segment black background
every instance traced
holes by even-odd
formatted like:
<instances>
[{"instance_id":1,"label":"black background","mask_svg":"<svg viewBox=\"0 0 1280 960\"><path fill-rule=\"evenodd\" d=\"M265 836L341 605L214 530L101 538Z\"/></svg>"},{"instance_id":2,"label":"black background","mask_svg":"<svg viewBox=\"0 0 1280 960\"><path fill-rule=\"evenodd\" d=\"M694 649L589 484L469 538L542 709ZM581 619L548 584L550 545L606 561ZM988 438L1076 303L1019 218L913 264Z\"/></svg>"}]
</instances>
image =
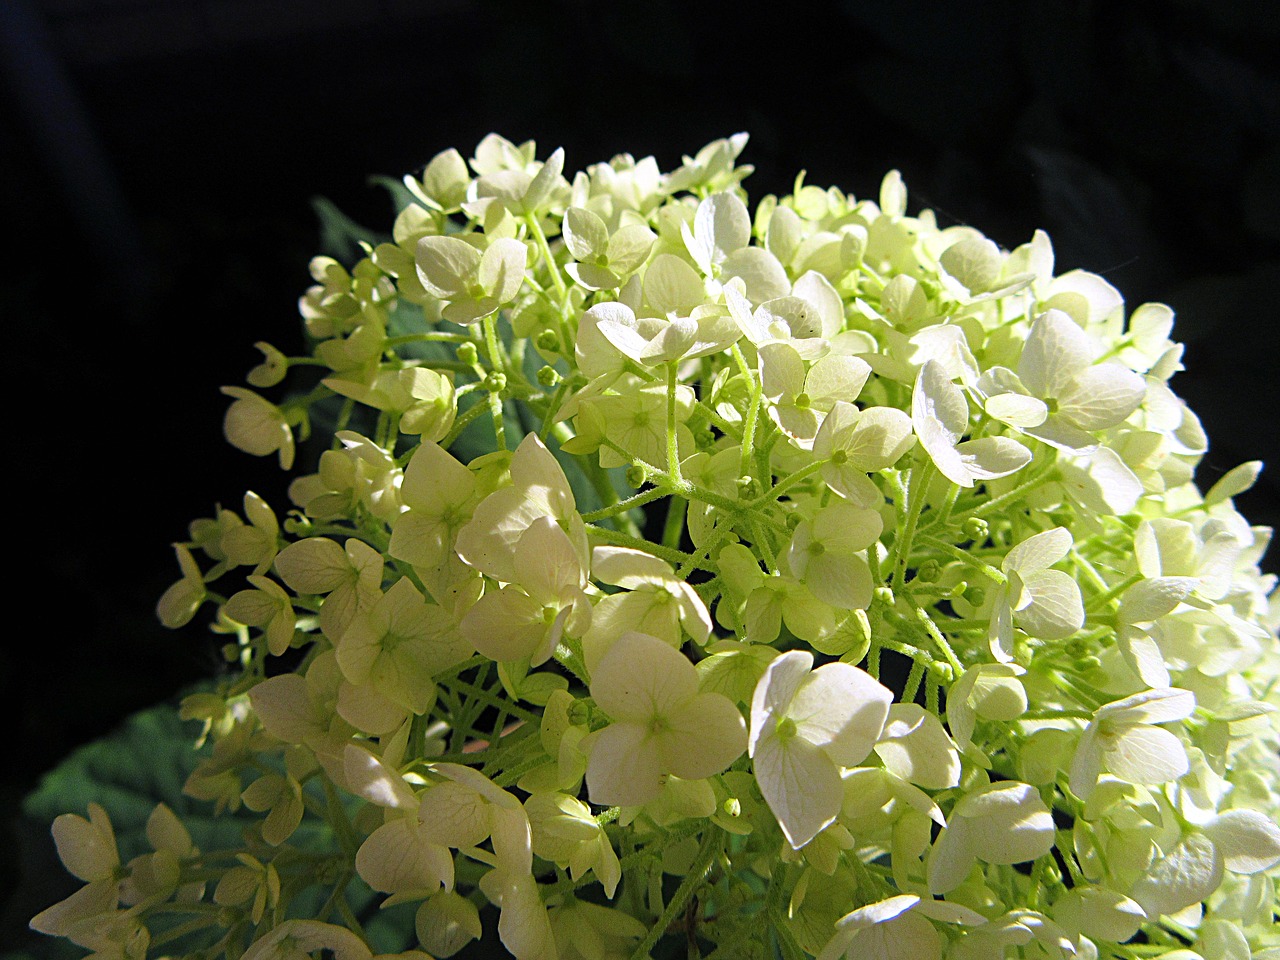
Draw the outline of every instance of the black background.
<instances>
[{"instance_id":1,"label":"black background","mask_svg":"<svg viewBox=\"0 0 1280 960\"><path fill-rule=\"evenodd\" d=\"M664 171L713 138L749 131L750 196L789 192L795 173L872 198L888 168L902 170L914 210L932 206L943 225L970 223L1010 249L1042 226L1054 238L1058 273L1077 266L1103 274L1130 304L1159 299L1175 307L1188 370L1172 384L1202 417L1212 442L1200 475L1208 481L1244 459L1272 459L1277 449L1277 300L1280 293L1280 84L1266 66L1280 33L1267 1L1165 0L1150 3L826 2L774 5L767 17L675 0L624 3L362 0L7 0L0 4L5 86L0 104L0 203L10 243L0 301L4 362L9 612L0 657L7 735L0 785L0 820L15 824L20 799L65 752L112 729L122 717L217 669L216 643L196 628L171 634L154 621L154 601L178 573L169 544L219 502L236 509L247 487L285 506L281 472L223 443L221 384L241 384L261 338L294 352L302 345L296 303L321 238L309 200L323 194L362 224L387 229L391 204L365 177L404 174L451 145L467 156L485 132L538 141L539 157L564 145L569 171L625 151L655 155ZM1269 473L1239 505L1256 523L1280 520L1280 483ZM0 940L14 947L34 904L30 888L3 913ZM0 893L17 878L13 862L0 854Z\"/></svg>"}]
</instances>

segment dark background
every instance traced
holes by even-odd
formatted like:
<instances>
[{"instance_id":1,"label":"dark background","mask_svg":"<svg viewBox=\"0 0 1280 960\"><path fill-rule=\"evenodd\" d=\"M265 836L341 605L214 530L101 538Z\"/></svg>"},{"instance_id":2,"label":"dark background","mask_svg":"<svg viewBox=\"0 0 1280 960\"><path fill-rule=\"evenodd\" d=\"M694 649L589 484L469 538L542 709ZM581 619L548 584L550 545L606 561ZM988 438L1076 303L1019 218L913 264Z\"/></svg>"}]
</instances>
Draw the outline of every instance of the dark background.
<instances>
[{"instance_id":1,"label":"dark background","mask_svg":"<svg viewBox=\"0 0 1280 960\"><path fill-rule=\"evenodd\" d=\"M310 199L323 194L362 224L389 228L391 205L368 174L403 175L452 145L466 156L489 130L539 143L539 157L562 145L571 171L624 151L655 155L665 171L711 139L749 130L750 195L787 192L802 167L811 182L874 197L884 171L899 167L911 192L911 211L930 205L944 225L969 222L1009 249L1043 226L1054 239L1058 273L1078 266L1106 275L1132 306L1159 299L1174 306L1189 368L1173 384L1203 419L1213 444L1200 474L1209 481L1243 459L1273 459L1277 449L1277 295L1280 291L1280 83L1267 66L1280 34L1268 0L1161 0L1150 2L807 3L774 6L767 20L678 0L619 3L390 0L0 0L0 207L10 244L0 302L6 375L7 552L10 617L0 649L0 689L9 725L0 789L0 849L32 836L17 818L20 799L68 751L217 668L216 643L197 628L170 634L153 619L154 601L178 573L169 544L220 502L237 510L246 487L284 507L284 480L272 461L249 458L222 442L220 384L242 384L260 338L295 353L302 343L295 303L321 241ZM16 947L28 916L54 898L31 881L0 917L0 942ZM1255 522L1280 520L1279 470L1239 502ZM0 853L0 899L17 877L16 859Z\"/></svg>"}]
</instances>

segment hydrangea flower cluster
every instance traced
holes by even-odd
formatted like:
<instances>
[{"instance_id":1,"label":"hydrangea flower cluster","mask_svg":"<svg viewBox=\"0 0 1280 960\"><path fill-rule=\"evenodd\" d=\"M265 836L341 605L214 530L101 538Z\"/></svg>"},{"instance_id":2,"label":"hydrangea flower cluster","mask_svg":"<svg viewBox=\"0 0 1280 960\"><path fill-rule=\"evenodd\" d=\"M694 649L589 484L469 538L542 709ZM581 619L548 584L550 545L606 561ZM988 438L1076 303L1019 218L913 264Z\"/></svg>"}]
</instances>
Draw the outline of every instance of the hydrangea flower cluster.
<instances>
[{"instance_id":1,"label":"hydrangea flower cluster","mask_svg":"<svg viewBox=\"0 0 1280 960\"><path fill-rule=\"evenodd\" d=\"M312 351L292 358L266 343L245 387L228 387L227 440L291 469L297 438L332 430L315 472L294 479L286 516L256 495L193 524L158 615L171 628L211 612L237 671L183 705L213 743L185 790L215 806L260 814L242 849L201 852L168 807L157 808L147 832L155 851L122 865L106 811L62 815L53 828L62 862L87 885L31 922L104 958L370 959L376 951L349 899L358 888L417 909L408 958L450 957L490 927L519 960L609 960L658 956L888 960L1048 958L1278 959L1280 614L1258 564L1271 536L1232 507L1261 467L1244 463L1202 492L1193 477L1208 443L1196 417L1168 386L1183 358L1166 305L1132 309L1102 277L1076 270L1058 276L1046 234L1008 252L970 227L940 228L928 210L909 215L901 177L890 172L875 201L806 184L748 206L740 135L710 144L670 173L625 154L567 177L563 157L488 135L470 160L446 150L411 178L392 236L351 267L320 256L300 305ZM306 845L304 822L326 823L331 849Z\"/></svg>"}]
</instances>

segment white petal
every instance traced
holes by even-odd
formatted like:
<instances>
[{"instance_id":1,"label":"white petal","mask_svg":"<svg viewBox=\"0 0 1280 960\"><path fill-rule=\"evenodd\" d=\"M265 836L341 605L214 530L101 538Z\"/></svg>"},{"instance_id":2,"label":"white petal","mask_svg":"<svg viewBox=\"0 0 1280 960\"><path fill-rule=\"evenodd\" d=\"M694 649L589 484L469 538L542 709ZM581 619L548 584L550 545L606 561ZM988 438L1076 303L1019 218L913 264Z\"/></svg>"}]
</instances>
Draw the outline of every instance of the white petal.
<instances>
[{"instance_id":1,"label":"white petal","mask_svg":"<svg viewBox=\"0 0 1280 960\"><path fill-rule=\"evenodd\" d=\"M1016 570L1024 574L1031 571L1047 569L1067 556L1074 542L1071 533L1063 527L1056 527L1028 538L1010 550L1001 565L1003 571Z\"/></svg>"},{"instance_id":2,"label":"white petal","mask_svg":"<svg viewBox=\"0 0 1280 960\"><path fill-rule=\"evenodd\" d=\"M661 793L665 777L661 769L658 750L647 728L633 723L614 723L595 733L586 774L589 798L592 803L600 805L641 805L655 798Z\"/></svg>"},{"instance_id":3,"label":"white petal","mask_svg":"<svg viewBox=\"0 0 1280 960\"><path fill-rule=\"evenodd\" d=\"M1041 570L1025 576L1023 585L1032 602L1014 614L1015 622L1031 636L1049 640L1065 639L1081 628L1086 620L1079 587L1074 579L1066 573L1058 570Z\"/></svg>"},{"instance_id":4,"label":"white petal","mask_svg":"<svg viewBox=\"0 0 1280 960\"><path fill-rule=\"evenodd\" d=\"M698 682L696 669L684 655L659 639L641 633L627 633L618 639L602 658L593 675L590 686L590 692L597 705L613 720L630 720L646 723L655 717L662 716L696 694Z\"/></svg>"},{"instance_id":5,"label":"white petal","mask_svg":"<svg viewBox=\"0 0 1280 960\"><path fill-rule=\"evenodd\" d=\"M1269 869L1280 862L1280 827L1261 812L1245 809L1233 809L1225 812L1204 828L1204 832L1214 843L1223 857L1227 869L1240 874L1255 874Z\"/></svg>"},{"instance_id":6,"label":"white petal","mask_svg":"<svg viewBox=\"0 0 1280 960\"><path fill-rule=\"evenodd\" d=\"M974 479L994 479L1006 476L1017 471L1031 461L1031 452L1017 441L1007 437L988 437L959 443L955 449L959 455L965 471Z\"/></svg>"},{"instance_id":7,"label":"white petal","mask_svg":"<svg viewBox=\"0 0 1280 960\"><path fill-rule=\"evenodd\" d=\"M451 299L464 294L467 282L479 267L482 255L474 246L455 237L441 236L428 236L419 240L416 250L416 262L418 277L423 286L435 296L445 299Z\"/></svg>"},{"instance_id":8,"label":"white petal","mask_svg":"<svg viewBox=\"0 0 1280 960\"><path fill-rule=\"evenodd\" d=\"M1103 750L1103 762L1106 769L1121 779L1137 784L1156 785L1178 778L1189 771L1189 762L1182 743L1173 733L1158 727L1139 725L1122 730Z\"/></svg>"},{"instance_id":9,"label":"white petal","mask_svg":"<svg viewBox=\"0 0 1280 960\"><path fill-rule=\"evenodd\" d=\"M914 703L896 703L890 709L882 737L875 747L875 752L891 772L903 779L929 789L945 789L956 785L959 781L961 766L958 751L936 716Z\"/></svg>"},{"instance_id":10,"label":"white petal","mask_svg":"<svg viewBox=\"0 0 1280 960\"><path fill-rule=\"evenodd\" d=\"M655 737L663 765L663 770L686 780L699 780L723 771L745 751L747 742L745 723L736 705L722 694L708 692L699 694L677 707L665 717L667 728Z\"/></svg>"},{"instance_id":11,"label":"white petal","mask_svg":"<svg viewBox=\"0 0 1280 960\"><path fill-rule=\"evenodd\" d=\"M929 891L934 894L945 894L961 884L967 876L976 860L966 835L969 821L962 818L953 818L949 826L940 833L929 854L927 869Z\"/></svg>"},{"instance_id":12,"label":"white petal","mask_svg":"<svg viewBox=\"0 0 1280 960\"><path fill-rule=\"evenodd\" d=\"M867 757L880 736L893 699L893 693L861 669L842 663L831 663L817 669L802 682L786 712L796 723L797 735L823 749L837 764L853 767Z\"/></svg>"},{"instance_id":13,"label":"white petal","mask_svg":"<svg viewBox=\"0 0 1280 960\"><path fill-rule=\"evenodd\" d=\"M840 810L843 790L838 770L830 757L798 736L783 740L770 734L757 743L754 759L755 777L762 793L792 847L798 849L812 840L821 830L834 821Z\"/></svg>"},{"instance_id":14,"label":"white petal","mask_svg":"<svg viewBox=\"0 0 1280 960\"><path fill-rule=\"evenodd\" d=\"M756 685L752 699L750 719L749 750L753 757L758 740L787 714L790 704L801 684L808 675L813 663L813 656L805 651L793 650L774 658L765 669Z\"/></svg>"},{"instance_id":15,"label":"white petal","mask_svg":"<svg viewBox=\"0 0 1280 960\"><path fill-rule=\"evenodd\" d=\"M1172 687L1142 692L1104 705L1097 713L1099 719L1106 717L1117 723L1128 725L1143 723L1156 724L1185 719L1194 712L1196 705L1195 695L1191 691Z\"/></svg>"},{"instance_id":16,"label":"white petal","mask_svg":"<svg viewBox=\"0 0 1280 960\"><path fill-rule=\"evenodd\" d=\"M1142 905L1149 919L1155 920L1161 916L1169 916L1203 900L1221 885L1224 861L1212 842L1202 834L1192 833L1187 836L1165 857L1158 861L1139 878L1130 892L1131 897Z\"/></svg>"},{"instance_id":17,"label":"white petal","mask_svg":"<svg viewBox=\"0 0 1280 960\"><path fill-rule=\"evenodd\" d=\"M1035 321L1028 333L1017 371L1020 378L1032 394L1042 398L1057 397L1069 389L1079 374L1091 364L1095 356L1096 346L1090 336L1068 315L1058 310L1049 310Z\"/></svg>"}]
</instances>

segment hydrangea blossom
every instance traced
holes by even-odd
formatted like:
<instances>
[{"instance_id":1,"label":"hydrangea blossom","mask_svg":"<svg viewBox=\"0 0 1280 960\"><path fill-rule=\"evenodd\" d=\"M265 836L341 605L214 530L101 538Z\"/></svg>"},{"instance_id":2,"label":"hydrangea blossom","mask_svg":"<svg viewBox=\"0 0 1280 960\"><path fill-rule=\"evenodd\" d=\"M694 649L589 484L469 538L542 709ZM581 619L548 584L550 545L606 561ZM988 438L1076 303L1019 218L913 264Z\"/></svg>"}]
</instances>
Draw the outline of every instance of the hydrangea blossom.
<instances>
[{"instance_id":1,"label":"hydrangea blossom","mask_svg":"<svg viewBox=\"0 0 1280 960\"><path fill-rule=\"evenodd\" d=\"M792 195L748 201L743 134L710 143L669 172L628 154L569 173L564 153L488 135L469 158L447 149L407 179L390 237L350 265L318 256L298 307L313 349L299 357L265 343L244 387L227 387L226 439L291 470L310 430L332 429L331 444L289 486L292 510L246 493L242 515L221 507L175 546L181 576L156 606L165 626L208 622L234 668L182 706L208 746L184 787L192 803L242 813L243 844L201 850L169 806L147 820L148 850L122 860L107 799L54 821L58 855L84 886L31 921L102 958L448 957L493 934L519 960L594 960L662 956L987 960L997 957L1211 960L1276 957L1280 832L1280 662L1274 580L1258 568L1272 535L1236 511L1261 465L1196 477L1209 440L1172 385L1184 358L1167 305L1128 306L1110 283L1081 269L1055 277L1052 241L1040 230L1014 250L911 206L896 171L867 197L797 181ZM360 906L413 908L371 922Z\"/></svg>"}]
</instances>

